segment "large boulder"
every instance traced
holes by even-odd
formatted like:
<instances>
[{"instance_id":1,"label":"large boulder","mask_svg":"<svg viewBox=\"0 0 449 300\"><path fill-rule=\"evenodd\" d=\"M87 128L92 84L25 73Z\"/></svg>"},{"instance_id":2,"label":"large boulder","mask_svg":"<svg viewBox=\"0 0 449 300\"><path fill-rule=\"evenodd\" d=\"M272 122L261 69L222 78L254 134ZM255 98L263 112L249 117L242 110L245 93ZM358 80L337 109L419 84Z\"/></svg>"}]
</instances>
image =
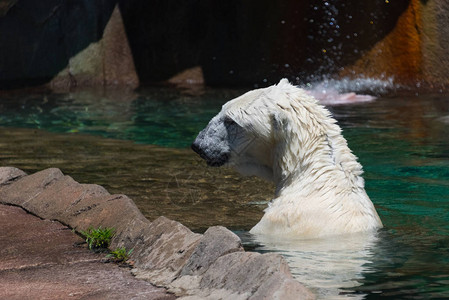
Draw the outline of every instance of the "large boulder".
<instances>
[{"instance_id":1,"label":"large boulder","mask_svg":"<svg viewBox=\"0 0 449 300\"><path fill-rule=\"evenodd\" d=\"M84 49L69 59L68 65L53 78L49 85L54 90L68 89L77 87L104 86L126 86L130 88L136 88L139 84L139 80L135 70L134 63L119 8L116 6L113 11L100 39L98 42L93 42Z\"/></svg>"},{"instance_id":2,"label":"large boulder","mask_svg":"<svg viewBox=\"0 0 449 300\"><path fill-rule=\"evenodd\" d=\"M155 284L165 286L177 278L179 274L191 255L202 235L193 233L189 229L178 222L173 221L164 217L160 217L152 222L145 232L143 243L144 246L136 249L137 253L135 258L136 264L139 268L133 271L138 278L146 279Z\"/></svg>"},{"instance_id":3,"label":"large boulder","mask_svg":"<svg viewBox=\"0 0 449 300\"><path fill-rule=\"evenodd\" d=\"M46 84L51 81L51 87L58 89L64 89L73 87L114 85L127 86L133 88L139 85L120 12L116 0L94 1L85 0L75 1L62 1L52 0L41 2L30 0L10 1L0 2L0 45L0 89L20 88L25 86Z\"/></svg>"},{"instance_id":4,"label":"large boulder","mask_svg":"<svg viewBox=\"0 0 449 300\"><path fill-rule=\"evenodd\" d=\"M181 275L203 275L215 261L220 257L229 253L244 251L239 237L224 227L220 226L215 226L209 228L204 234L188 260L185 264L181 272Z\"/></svg>"}]
</instances>

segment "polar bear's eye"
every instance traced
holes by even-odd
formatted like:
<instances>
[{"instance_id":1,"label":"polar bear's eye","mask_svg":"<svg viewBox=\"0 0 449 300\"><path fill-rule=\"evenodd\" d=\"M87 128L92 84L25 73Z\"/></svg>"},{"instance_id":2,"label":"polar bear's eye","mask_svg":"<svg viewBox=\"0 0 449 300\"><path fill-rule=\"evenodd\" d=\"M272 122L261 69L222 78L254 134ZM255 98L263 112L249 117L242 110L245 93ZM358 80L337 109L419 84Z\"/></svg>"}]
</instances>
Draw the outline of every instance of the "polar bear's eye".
<instances>
[{"instance_id":1,"label":"polar bear's eye","mask_svg":"<svg viewBox=\"0 0 449 300\"><path fill-rule=\"evenodd\" d=\"M233 119L227 116L226 116L224 120L225 127L226 126L231 126L237 124Z\"/></svg>"}]
</instances>

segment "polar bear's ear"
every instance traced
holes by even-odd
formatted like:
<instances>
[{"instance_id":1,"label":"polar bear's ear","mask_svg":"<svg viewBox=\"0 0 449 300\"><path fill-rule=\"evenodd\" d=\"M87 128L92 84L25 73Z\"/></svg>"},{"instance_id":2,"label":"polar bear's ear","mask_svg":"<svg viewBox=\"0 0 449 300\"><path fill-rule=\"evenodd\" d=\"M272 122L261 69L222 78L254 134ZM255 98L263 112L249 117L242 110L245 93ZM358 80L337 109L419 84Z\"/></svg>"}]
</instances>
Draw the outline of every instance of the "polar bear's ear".
<instances>
[{"instance_id":1,"label":"polar bear's ear","mask_svg":"<svg viewBox=\"0 0 449 300\"><path fill-rule=\"evenodd\" d=\"M275 112L272 116L273 133L276 140L277 139L284 139L285 137L285 133L288 132L289 126L289 119L287 115L283 110L280 110Z\"/></svg>"},{"instance_id":2,"label":"polar bear's ear","mask_svg":"<svg viewBox=\"0 0 449 300\"><path fill-rule=\"evenodd\" d=\"M277 85L280 86L286 85L290 85L290 84L287 78L282 78Z\"/></svg>"},{"instance_id":3,"label":"polar bear's ear","mask_svg":"<svg viewBox=\"0 0 449 300\"><path fill-rule=\"evenodd\" d=\"M276 105L281 109L285 110L290 108L291 106L291 101L288 96L290 88L292 87L288 81L287 79L282 79L278 84L270 87L268 92L267 94L268 98L270 98L275 105Z\"/></svg>"}]
</instances>

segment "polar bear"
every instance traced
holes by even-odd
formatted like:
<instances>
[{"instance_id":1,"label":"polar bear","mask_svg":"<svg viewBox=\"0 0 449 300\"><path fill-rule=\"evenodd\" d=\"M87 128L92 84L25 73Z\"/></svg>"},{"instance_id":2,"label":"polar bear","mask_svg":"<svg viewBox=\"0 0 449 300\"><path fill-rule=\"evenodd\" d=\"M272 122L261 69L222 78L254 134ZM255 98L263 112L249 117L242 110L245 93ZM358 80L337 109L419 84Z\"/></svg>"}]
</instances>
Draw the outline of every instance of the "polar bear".
<instances>
[{"instance_id":1,"label":"polar bear","mask_svg":"<svg viewBox=\"0 0 449 300\"><path fill-rule=\"evenodd\" d=\"M306 238L367 231L373 231L382 226L381 220L365 191L362 168L348 146L335 119L331 117L329 111L319 104L316 99L303 90L292 85L284 78L276 85L250 91L224 104L221 110L198 135L191 147L211 166L230 165L245 175L255 175L274 182L276 187L274 199L269 203L261 220L251 229L249 233L290 238Z\"/></svg>"}]
</instances>

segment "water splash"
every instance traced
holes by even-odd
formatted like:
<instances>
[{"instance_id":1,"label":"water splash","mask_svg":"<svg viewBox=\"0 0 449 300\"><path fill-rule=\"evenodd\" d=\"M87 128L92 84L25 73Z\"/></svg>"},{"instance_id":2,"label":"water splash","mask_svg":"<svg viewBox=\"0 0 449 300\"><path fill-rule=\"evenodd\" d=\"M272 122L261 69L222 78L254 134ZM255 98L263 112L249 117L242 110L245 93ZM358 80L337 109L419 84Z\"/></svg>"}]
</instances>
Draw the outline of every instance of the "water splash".
<instances>
[{"instance_id":1,"label":"water splash","mask_svg":"<svg viewBox=\"0 0 449 300\"><path fill-rule=\"evenodd\" d=\"M332 79L327 78L320 81L306 83L300 86L308 91L310 95L311 95L318 99L323 105L334 105L361 102L373 101L377 96L385 94L400 87L394 83L393 78L381 79L360 77L355 79L348 78Z\"/></svg>"}]
</instances>

